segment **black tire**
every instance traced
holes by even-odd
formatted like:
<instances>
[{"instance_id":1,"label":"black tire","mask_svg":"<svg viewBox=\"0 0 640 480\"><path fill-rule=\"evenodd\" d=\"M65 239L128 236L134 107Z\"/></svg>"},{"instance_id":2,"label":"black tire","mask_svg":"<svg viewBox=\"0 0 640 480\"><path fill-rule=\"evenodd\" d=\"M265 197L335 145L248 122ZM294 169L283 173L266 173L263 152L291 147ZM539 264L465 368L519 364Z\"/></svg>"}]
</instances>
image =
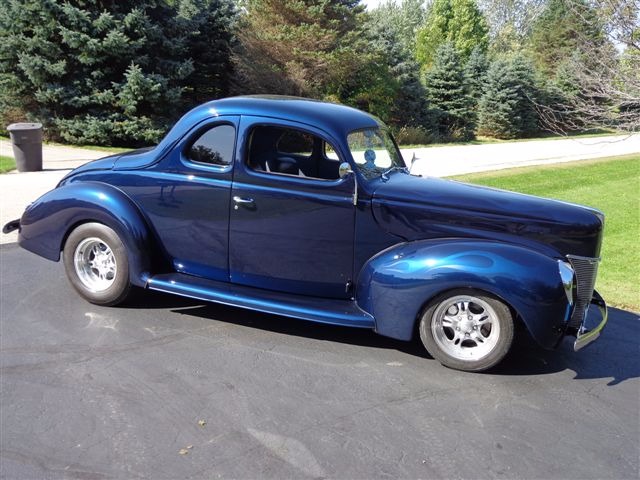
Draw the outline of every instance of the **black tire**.
<instances>
[{"instance_id":1,"label":"black tire","mask_svg":"<svg viewBox=\"0 0 640 480\"><path fill-rule=\"evenodd\" d=\"M99 305L110 306L122 303L130 293L129 269L126 248L116 232L108 226L98 223L86 223L75 228L68 237L63 250L63 259L67 276L74 289L84 298L90 302Z\"/></svg>"},{"instance_id":2,"label":"black tire","mask_svg":"<svg viewBox=\"0 0 640 480\"><path fill-rule=\"evenodd\" d=\"M419 332L422 343L431 356L447 367L464 371L477 372L486 370L498 364L510 350L514 335L514 318L508 306L495 297L479 290L467 289L458 289L438 296L428 304L419 320Z\"/></svg>"}]
</instances>

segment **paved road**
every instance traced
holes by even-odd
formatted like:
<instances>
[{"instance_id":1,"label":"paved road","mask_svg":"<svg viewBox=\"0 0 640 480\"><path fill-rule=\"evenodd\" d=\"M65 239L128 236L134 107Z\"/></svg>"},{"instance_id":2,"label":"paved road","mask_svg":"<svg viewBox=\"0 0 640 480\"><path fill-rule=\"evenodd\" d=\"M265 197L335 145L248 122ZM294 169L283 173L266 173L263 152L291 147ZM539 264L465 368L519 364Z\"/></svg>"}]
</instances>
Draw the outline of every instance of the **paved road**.
<instances>
[{"instance_id":1,"label":"paved road","mask_svg":"<svg viewBox=\"0 0 640 480\"><path fill-rule=\"evenodd\" d=\"M597 343L577 355L571 351L569 341L553 352L542 351L521 339L507 362L490 374L467 374L446 369L428 357L417 344L388 340L371 332L319 325L151 293L142 295L124 308L100 308L83 302L63 279L63 268L10 245L0 246L0 397L1 403L0 476L4 478L374 478L560 478L564 479L639 478L639 408L638 317L613 309L608 329Z\"/></svg>"},{"instance_id":2,"label":"paved road","mask_svg":"<svg viewBox=\"0 0 640 480\"><path fill-rule=\"evenodd\" d=\"M415 149L417 160L411 172L427 176L439 177L524 166L558 163L634 153L640 153L640 134L626 136L613 136L586 138L575 138L548 140L542 140L475 145L449 146ZM403 150L403 155L408 162L412 157L414 149Z\"/></svg>"},{"instance_id":3,"label":"paved road","mask_svg":"<svg viewBox=\"0 0 640 480\"><path fill-rule=\"evenodd\" d=\"M20 217L27 205L51 189L72 169L85 163L90 160L100 158L110 154L108 152L73 148L55 145L43 145L43 172L26 172L22 173L14 172L0 176L0 226L12 220ZM10 142L0 139L0 155L14 157ZM6 235L0 234L0 244L17 242L17 231L12 234Z\"/></svg>"},{"instance_id":4,"label":"paved road","mask_svg":"<svg viewBox=\"0 0 640 480\"><path fill-rule=\"evenodd\" d=\"M72 147L68 147L61 145L55 145L43 144L43 164L45 169L69 169L74 168L84 163L89 160L100 158L109 154L108 152L96 150ZM0 155L5 156L14 157L12 146L9 141L0 139Z\"/></svg>"}]
</instances>

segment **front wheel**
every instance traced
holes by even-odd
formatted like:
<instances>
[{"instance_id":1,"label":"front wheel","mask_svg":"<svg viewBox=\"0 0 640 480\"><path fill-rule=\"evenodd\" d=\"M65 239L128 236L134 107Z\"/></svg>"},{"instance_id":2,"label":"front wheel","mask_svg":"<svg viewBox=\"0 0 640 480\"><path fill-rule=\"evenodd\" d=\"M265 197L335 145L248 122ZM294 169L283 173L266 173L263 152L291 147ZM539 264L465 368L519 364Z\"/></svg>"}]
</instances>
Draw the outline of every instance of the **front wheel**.
<instances>
[{"instance_id":1,"label":"front wheel","mask_svg":"<svg viewBox=\"0 0 640 480\"><path fill-rule=\"evenodd\" d=\"M420 319L419 328L421 340L428 352L445 366L464 371L482 371L492 367L501 361L510 349L514 334L513 316L510 310L502 301L481 291L464 289L446 293L434 299L426 308Z\"/></svg>"},{"instance_id":2,"label":"front wheel","mask_svg":"<svg viewBox=\"0 0 640 480\"><path fill-rule=\"evenodd\" d=\"M100 305L115 305L124 301L130 292L129 270L126 249L122 241L114 230L102 224L96 223L88 223L79 226L71 232L65 244L63 253L65 269L70 282L77 292L89 302Z\"/></svg>"}]
</instances>

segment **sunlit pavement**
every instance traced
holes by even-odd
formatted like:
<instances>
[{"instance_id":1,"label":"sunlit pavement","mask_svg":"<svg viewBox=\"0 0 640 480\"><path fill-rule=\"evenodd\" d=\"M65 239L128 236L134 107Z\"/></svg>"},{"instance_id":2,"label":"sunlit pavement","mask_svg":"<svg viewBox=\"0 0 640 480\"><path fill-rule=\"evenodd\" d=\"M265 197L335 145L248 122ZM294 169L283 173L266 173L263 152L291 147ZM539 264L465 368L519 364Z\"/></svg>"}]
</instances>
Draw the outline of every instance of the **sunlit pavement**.
<instances>
[{"instance_id":1,"label":"sunlit pavement","mask_svg":"<svg viewBox=\"0 0 640 480\"><path fill-rule=\"evenodd\" d=\"M411 173L439 177L533 165L540 165L614 156L636 153L640 153L640 134L629 135L545 140L523 141L490 144L450 146L403 150L404 159L409 162L414 152L417 158Z\"/></svg>"}]
</instances>

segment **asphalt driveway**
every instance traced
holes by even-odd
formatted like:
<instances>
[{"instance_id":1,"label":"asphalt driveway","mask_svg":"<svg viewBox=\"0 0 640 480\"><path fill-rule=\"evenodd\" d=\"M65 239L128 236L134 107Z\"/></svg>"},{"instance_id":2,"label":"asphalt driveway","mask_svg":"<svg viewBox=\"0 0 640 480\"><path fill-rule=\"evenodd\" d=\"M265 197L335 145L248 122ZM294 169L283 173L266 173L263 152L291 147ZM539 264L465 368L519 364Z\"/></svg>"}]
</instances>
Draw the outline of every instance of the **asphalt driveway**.
<instances>
[{"instance_id":1,"label":"asphalt driveway","mask_svg":"<svg viewBox=\"0 0 640 480\"><path fill-rule=\"evenodd\" d=\"M53 264L11 245L0 245L0 470L3 478L352 478L639 478L639 318L634 314L612 309L607 330L598 342L576 355L567 340L556 352L543 351L521 339L505 364L489 374L469 374L448 370L429 358L416 343L396 342L365 331L325 326L156 294L141 294L125 308L100 308L84 302L67 284L61 264Z\"/></svg>"}]
</instances>

